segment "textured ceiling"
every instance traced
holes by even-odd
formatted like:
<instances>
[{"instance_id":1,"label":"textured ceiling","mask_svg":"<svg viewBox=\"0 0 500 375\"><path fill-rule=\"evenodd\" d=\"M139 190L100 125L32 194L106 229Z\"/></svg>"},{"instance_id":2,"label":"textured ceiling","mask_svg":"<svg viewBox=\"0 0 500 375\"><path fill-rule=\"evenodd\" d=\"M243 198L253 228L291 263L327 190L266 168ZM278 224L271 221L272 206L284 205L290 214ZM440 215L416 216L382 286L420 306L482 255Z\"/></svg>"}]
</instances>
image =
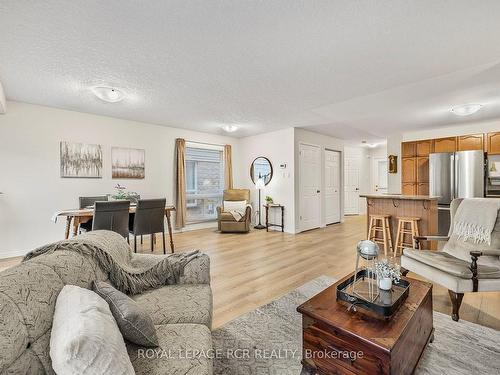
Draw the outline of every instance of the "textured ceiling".
<instances>
[{"instance_id":1,"label":"textured ceiling","mask_svg":"<svg viewBox=\"0 0 500 375\"><path fill-rule=\"evenodd\" d=\"M450 124L460 119L448 112L449 107L464 102L483 102L488 105L474 116L459 120L469 121L500 116L500 42L500 0L454 0L374 1L330 0L321 1L277 0L264 1L168 0L133 1L129 0L48 0L44 1L0 0L0 77L8 99L170 126L220 133L220 126L229 123L241 126L235 136L250 135L292 126L302 127L347 139L379 139L395 131ZM128 97L121 103L110 104L101 102L89 91L89 87L100 84L112 85L124 89Z\"/></svg>"}]
</instances>

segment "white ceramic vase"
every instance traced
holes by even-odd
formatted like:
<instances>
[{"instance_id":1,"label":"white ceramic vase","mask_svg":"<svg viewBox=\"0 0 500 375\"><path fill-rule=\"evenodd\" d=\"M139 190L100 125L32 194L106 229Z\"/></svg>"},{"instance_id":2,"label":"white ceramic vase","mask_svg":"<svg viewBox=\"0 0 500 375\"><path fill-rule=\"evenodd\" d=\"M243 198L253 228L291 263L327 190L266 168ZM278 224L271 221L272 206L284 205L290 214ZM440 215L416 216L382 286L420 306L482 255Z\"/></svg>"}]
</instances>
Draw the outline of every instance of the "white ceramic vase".
<instances>
[{"instance_id":1,"label":"white ceramic vase","mask_svg":"<svg viewBox=\"0 0 500 375\"><path fill-rule=\"evenodd\" d=\"M392 286L392 279L388 277L383 277L385 278L379 278L379 288L383 290L391 290Z\"/></svg>"}]
</instances>

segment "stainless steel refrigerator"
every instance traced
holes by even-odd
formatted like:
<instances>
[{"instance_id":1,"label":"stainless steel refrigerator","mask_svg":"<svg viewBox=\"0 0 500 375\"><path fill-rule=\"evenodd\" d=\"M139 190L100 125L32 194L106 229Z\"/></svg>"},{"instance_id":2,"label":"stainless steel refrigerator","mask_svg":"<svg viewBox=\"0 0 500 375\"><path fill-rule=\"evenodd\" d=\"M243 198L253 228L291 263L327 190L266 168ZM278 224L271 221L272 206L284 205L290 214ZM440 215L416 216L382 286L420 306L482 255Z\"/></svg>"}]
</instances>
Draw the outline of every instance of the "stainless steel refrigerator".
<instances>
[{"instance_id":1,"label":"stainless steel refrigerator","mask_svg":"<svg viewBox=\"0 0 500 375\"><path fill-rule=\"evenodd\" d=\"M485 165L484 153L480 150L475 151L463 151L451 153L431 153L429 156L429 194L432 196L438 196L438 219L439 235L447 235L450 225L450 204L453 199L458 198L463 198L484 197Z\"/></svg>"}]
</instances>

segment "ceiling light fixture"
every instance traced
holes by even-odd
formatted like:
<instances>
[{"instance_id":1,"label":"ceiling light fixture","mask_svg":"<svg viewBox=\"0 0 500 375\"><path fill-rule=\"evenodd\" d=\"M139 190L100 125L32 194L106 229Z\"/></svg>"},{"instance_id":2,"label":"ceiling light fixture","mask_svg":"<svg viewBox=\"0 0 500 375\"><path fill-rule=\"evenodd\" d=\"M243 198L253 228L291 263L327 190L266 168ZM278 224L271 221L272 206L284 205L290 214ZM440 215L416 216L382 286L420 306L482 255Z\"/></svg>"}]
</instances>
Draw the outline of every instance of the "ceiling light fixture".
<instances>
[{"instance_id":1,"label":"ceiling light fixture","mask_svg":"<svg viewBox=\"0 0 500 375\"><path fill-rule=\"evenodd\" d=\"M92 92L100 99L106 102L113 103L119 102L124 99L124 95L123 92L118 89L113 87L103 86L95 86L97 87L92 87Z\"/></svg>"},{"instance_id":2,"label":"ceiling light fixture","mask_svg":"<svg viewBox=\"0 0 500 375\"><path fill-rule=\"evenodd\" d=\"M227 132L231 133L236 131L238 128L238 126L234 125L225 125L221 127L223 128L222 129Z\"/></svg>"},{"instance_id":3,"label":"ceiling light fixture","mask_svg":"<svg viewBox=\"0 0 500 375\"><path fill-rule=\"evenodd\" d=\"M450 111L455 114L459 116L467 116L475 113L481 109L483 105L479 104L475 104L469 103L471 104L466 104L453 107Z\"/></svg>"}]
</instances>

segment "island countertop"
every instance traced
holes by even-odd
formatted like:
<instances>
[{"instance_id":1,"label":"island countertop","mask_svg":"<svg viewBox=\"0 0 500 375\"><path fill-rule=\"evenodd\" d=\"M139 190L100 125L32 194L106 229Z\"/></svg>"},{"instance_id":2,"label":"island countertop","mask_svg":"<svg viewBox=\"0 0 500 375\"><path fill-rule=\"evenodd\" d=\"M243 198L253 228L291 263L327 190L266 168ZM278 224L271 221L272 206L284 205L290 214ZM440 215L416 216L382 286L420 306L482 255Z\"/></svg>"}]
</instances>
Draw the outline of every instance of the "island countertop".
<instances>
[{"instance_id":1,"label":"island countertop","mask_svg":"<svg viewBox=\"0 0 500 375\"><path fill-rule=\"evenodd\" d=\"M399 219L405 217L419 218L417 225L420 235L436 235L438 232L438 197L434 196L393 194L360 194L360 197L366 198L368 219L367 226L368 230L371 215L389 215L389 230L392 236L393 245L396 246L397 235L399 224ZM421 244L424 249L436 249L436 243L427 241L421 241ZM412 242L407 233L406 243ZM376 235L379 237L380 233Z\"/></svg>"},{"instance_id":2,"label":"island countertop","mask_svg":"<svg viewBox=\"0 0 500 375\"><path fill-rule=\"evenodd\" d=\"M426 200L431 201L438 200L439 196L414 195L392 194L391 194L360 194L360 197L375 199L390 199L411 200Z\"/></svg>"}]
</instances>

